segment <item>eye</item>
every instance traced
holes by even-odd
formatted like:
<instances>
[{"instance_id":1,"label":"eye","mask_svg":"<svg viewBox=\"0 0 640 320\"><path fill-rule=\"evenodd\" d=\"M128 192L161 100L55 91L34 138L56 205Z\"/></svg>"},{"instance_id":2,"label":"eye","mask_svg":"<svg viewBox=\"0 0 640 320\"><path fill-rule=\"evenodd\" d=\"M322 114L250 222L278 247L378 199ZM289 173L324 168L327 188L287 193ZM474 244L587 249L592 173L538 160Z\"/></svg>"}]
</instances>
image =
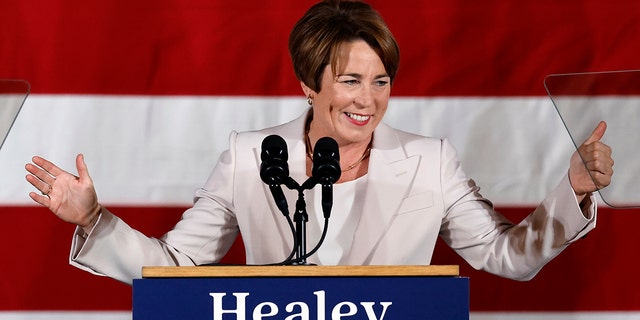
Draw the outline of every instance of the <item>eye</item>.
<instances>
[{"instance_id":1,"label":"eye","mask_svg":"<svg viewBox=\"0 0 640 320\"><path fill-rule=\"evenodd\" d=\"M376 82L375 80L375 85L378 86L382 87L387 85L390 82L387 80L377 80Z\"/></svg>"},{"instance_id":2,"label":"eye","mask_svg":"<svg viewBox=\"0 0 640 320\"><path fill-rule=\"evenodd\" d=\"M359 83L359 81L355 79L350 79L346 80L343 80L342 83L349 85L355 85Z\"/></svg>"}]
</instances>

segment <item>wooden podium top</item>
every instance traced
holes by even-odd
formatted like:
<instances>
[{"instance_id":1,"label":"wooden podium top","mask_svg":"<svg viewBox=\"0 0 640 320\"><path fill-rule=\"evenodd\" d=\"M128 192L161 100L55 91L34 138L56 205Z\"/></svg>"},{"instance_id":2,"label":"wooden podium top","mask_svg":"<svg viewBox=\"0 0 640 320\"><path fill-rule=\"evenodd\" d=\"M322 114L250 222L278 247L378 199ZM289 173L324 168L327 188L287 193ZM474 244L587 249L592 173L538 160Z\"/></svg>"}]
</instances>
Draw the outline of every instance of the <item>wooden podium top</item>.
<instances>
[{"instance_id":1,"label":"wooden podium top","mask_svg":"<svg viewBox=\"0 0 640 320\"><path fill-rule=\"evenodd\" d=\"M365 276L459 276L459 266L455 265L430 265L408 266L299 266L219 266L200 266L178 267L142 267L142 278L190 277L342 277Z\"/></svg>"}]
</instances>

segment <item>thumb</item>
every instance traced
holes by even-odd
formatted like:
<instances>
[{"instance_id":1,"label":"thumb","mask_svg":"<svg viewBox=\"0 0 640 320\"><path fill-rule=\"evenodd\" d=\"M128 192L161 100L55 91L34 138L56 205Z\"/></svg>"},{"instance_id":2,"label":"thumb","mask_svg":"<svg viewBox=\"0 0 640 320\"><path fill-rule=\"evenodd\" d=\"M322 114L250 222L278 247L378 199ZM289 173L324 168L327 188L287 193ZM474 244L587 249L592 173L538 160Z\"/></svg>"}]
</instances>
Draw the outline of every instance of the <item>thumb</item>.
<instances>
[{"instance_id":1,"label":"thumb","mask_svg":"<svg viewBox=\"0 0 640 320\"><path fill-rule=\"evenodd\" d=\"M87 180L91 181L86 163L85 163L83 154L78 154L76 158L76 165L80 181L87 181Z\"/></svg>"},{"instance_id":2,"label":"thumb","mask_svg":"<svg viewBox=\"0 0 640 320\"><path fill-rule=\"evenodd\" d=\"M587 138L583 144L584 145L585 145L598 141L603 137L607 127L607 125L605 121L600 121L592 133L589 138Z\"/></svg>"}]
</instances>

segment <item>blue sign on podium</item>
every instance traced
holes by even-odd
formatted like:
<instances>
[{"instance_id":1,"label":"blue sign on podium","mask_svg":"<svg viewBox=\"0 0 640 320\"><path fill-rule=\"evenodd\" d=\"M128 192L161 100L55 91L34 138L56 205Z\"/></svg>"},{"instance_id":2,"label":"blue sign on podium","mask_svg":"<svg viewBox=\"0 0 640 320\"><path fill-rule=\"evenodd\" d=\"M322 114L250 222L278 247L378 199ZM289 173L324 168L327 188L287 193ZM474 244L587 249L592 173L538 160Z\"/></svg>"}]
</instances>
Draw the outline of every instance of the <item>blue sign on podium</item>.
<instances>
[{"instance_id":1,"label":"blue sign on podium","mask_svg":"<svg viewBox=\"0 0 640 320\"><path fill-rule=\"evenodd\" d=\"M410 272L404 274L402 267L344 267L340 269L330 267L284 266L267 269L252 267L235 268L232 273L225 267L205 267L208 275L214 270L215 276L203 276L191 273L197 269L190 270L188 275L167 274L133 280L133 319L205 319L209 320L244 319L326 320L345 319L469 319L469 279L451 275L422 275ZM305 269L303 274L290 273L293 269ZM407 268L423 268L423 272L431 266L413 267ZM252 275L255 268L259 269L258 275Z\"/></svg>"}]
</instances>

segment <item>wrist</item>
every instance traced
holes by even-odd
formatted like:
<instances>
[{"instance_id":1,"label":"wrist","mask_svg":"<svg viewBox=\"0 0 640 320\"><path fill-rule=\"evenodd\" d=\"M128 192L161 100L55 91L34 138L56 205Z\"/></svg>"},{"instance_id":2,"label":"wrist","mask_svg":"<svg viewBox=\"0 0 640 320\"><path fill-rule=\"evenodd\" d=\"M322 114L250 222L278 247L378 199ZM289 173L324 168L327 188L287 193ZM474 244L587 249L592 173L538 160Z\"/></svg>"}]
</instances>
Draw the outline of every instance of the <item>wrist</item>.
<instances>
[{"instance_id":1,"label":"wrist","mask_svg":"<svg viewBox=\"0 0 640 320\"><path fill-rule=\"evenodd\" d=\"M94 227L97 222L102 210L101 204L97 204L96 208L93 209L91 215L90 213L90 218L88 223L85 225L79 226L83 229L85 237L87 236Z\"/></svg>"},{"instance_id":2,"label":"wrist","mask_svg":"<svg viewBox=\"0 0 640 320\"><path fill-rule=\"evenodd\" d=\"M585 218L589 218L589 208L591 207L592 203L591 198L589 194L586 194L581 196L577 196L578 203L580 210L584 216Z\"/></svg>"}]
</instances>

